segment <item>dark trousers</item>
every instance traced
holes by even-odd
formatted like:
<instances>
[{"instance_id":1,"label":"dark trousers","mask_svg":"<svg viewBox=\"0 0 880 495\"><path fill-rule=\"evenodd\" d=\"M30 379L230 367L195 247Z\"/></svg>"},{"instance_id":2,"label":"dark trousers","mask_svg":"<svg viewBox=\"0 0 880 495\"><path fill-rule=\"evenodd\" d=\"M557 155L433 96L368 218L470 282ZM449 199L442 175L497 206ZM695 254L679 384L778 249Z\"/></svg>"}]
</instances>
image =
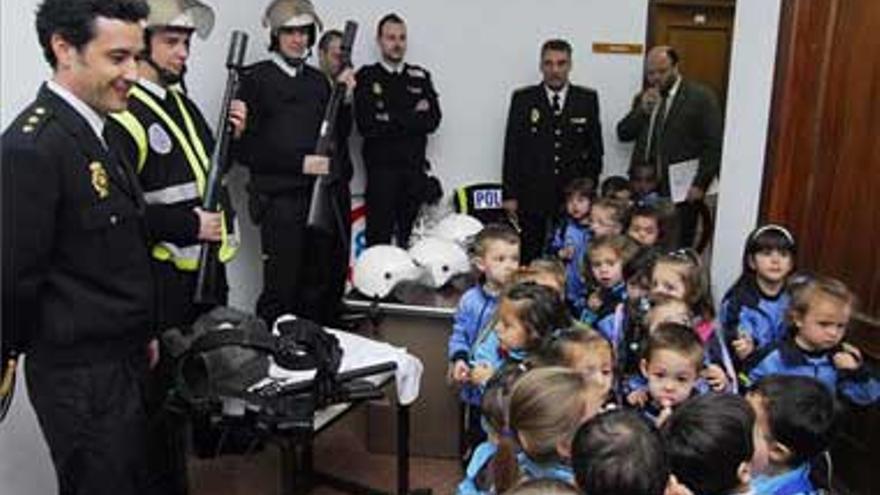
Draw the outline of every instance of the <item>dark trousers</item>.
<instances>
[{"instance_id":1,"label":"dark trousers","mask_svg":"<svg viewBox=\"0 0 880 495\"><path fill-rule=\"evenodd\" d=\"M367 246L379 244L390 244L393 234L397 245L406 247L420 207L420 199L418 195L424 179L424 172L416 169L400 167L371 167L367 166L367 184L365 197L367 213L366 226L366 240Z\"/></svg>"},{"instance_id":2,"label":"dark trousers","mask_svg":"<svg viewBox=\"0 0 880 495\"><path fill-rule=\"evenodd\" d=\"M521 264L526 265L533 260L544 255L546 250L549 230L552 224L552 215L548 214L524 211L519 211L518 216L521 229Z\"/></svg>"},{"instance_id":3,"label":"dark trousers","mask_svg":"<svg viewBox=\"0 0 880 495\"><path fill-rule=\"evenodd\" d=\"M141 495L144 491L146 464L144 456L146 419L144 409L144 379L147 371L145 354L142 350L114 361L64 366L42 361L39 355L29 355L25 361L25 368L29 397L33 405L56 469L60 495Z\"/></svg>"},{"instance_id":4,"label":"dark trousers","mask_svg":"<svg viewBox=\"0 0 880 495\"><path fill-rule=\"evenodd\" d=\"M174 364L167 359L168 353L161 349L159 366L149 372L146 383L147 445L146 455L148 468L147 493L158 495L183 495L188 493L187 460L188 445L187 436L187 421L183 415L173 412L167 408L167 399L174 383ZM198 272L179 270L170 262L154 261L154 275L158 292L158 312L160 333L172 328L189 326L201 315L213 308L193 303ZM225 305L229 296L224 266L220 265L216 279L215 294L220 305Z\"/></svg>"},{"instance_id":5,"label":"dark trousers","mask_svg":"<svg viewBox=\"0 0 880 495\"><path fill-rule=\"evenodd\" d=\"M288 313L305 316L308 312L303 297L307 240L307 221L311 192L309 188L265 198L266 203L260 219L260 231L263 259L263 289L258 299L256 307L257 315L270 325L280 316Z\"/></svg>"},{"instance_id":6,"label":"dark trousers","mask_svg":"<svg viewBox=\"0 0 880 495\"><path fill-rule=\"evenodd\" d=\"M676 211L678 234L678 247L694 247L698 221L698 204L686 202L676 204Z\"/></svg>"},{"instance_id":7,"label":"dark trousers","mask_svg":"<svg viewBox=\"0 0 880 495\"><path fill-rule=\"evenodd\" d=\"M350 212L351 208L351 196L348 184L340 182L329 186L334 209L333 232L326 232L309 229L305 267L305 281L303 290L305 313L301 315L327 326L334 325L343 294L348 273L349 247L351 232Z\"/></svg>"}]
</instances>

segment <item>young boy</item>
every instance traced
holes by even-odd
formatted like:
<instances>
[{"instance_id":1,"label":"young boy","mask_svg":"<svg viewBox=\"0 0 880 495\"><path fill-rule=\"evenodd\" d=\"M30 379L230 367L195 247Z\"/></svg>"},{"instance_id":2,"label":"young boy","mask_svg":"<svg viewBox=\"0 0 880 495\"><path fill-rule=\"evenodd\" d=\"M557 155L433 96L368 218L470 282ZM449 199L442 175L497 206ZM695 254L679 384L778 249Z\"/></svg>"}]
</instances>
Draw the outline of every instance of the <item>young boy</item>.
<instances>
[{"instance_id":1,"label":"young boy","mask_svg":"<svg viewBox=\"0 0 880 495\"><path fill-rule=\"evenodd\" d=\"M600 192L602 198L614 198L628 203L632 201L632 192L628 178L618 175L608 177L601 183Z\"/></svg>"},{"instance_id":2,"label":"young boy","mask_svg":"<svg viewBox=\"0 0 880 495\"><path fill-rule=\"evenodd\" d=\"M732 394L709 393L689 400L674 412L661 429L672 474L677 481L683 484L694 494L728 495L753 493L749 486L754 473L759 473L766 467L766 445L756 426L755 415L748 403L742 397Z\"/></svg>"},{"instance_id":3,"label":"young boy","mask_svg":"<svg viewBox=\"0 0 880 495\"><path fill-rule=\"evenodd\" d=\"M578 304L582 304L586 290L582 274L582 268L588 245L592 237L592 233L589 227L591 205L593 197L593 184L590 179L582 178L573 180L564 188L566 214L561 225L556 229L551 240L549 248L549 254L557 257L565 263L566 276L565 287L565 296L571 307L573 314L580 314Z\"/></svg>"},{"instance_id":4,"label":"young boy","mask_svg":"<svg viewBox=\"0 0 880 495\"><path fill-rule=\"evenodd\" d=\"M664 495L669 477L669 468L661 440L655 429L645 423L636 412L622 410L613 410L594 417L581 426L577 432L572 443L572 464L578 485L582 492L591 495L619 495L623 494Z\"/></svg>"},{"instance_id":5,"label":"young boy","mask_svg":"<svg viewBox=\"0 0 880 495\"><path fill-rule=\"evenodd\" d=\"M453 329L448 343L449 377L451 381L461 386L460 397L466 407L468 445L472 446L482 439L483 435L480 425L480 388L470 386L470 368L468 361L473 346L481 330L489 325L494 317L502 288L508 283L519 266L520 240L515 231L506 225L489 224L476 236L473 246L474 254L473 263L481 275L482 283L466 291L461 298L454 318Z\"/></svg>"},{"instance_id":6,"label":"young boy","mask_svg":"<svg viewBox=\"0 0 880 495\"><path fill-rule=\"evenodd\" d=\"M590 224L594 237L622 234L626 219L628 207L626 203L620 200L609 198L601 198L592 205L590 212Z\"/></svg>"},{"instance_id":7,"label":"young boy","mask_svg":"<svg viewBox=\"0 0 880 495\"><path fill-rule=\"evenodd\" d=\"M674 408L694 395L696 382L700 375L704 356L703 346L695 332L687 326L675 323L662 323L649 336L644 356L640 363L640 369L647 382L648 397L641 409L644 416L659 426L668 419Z\"/></svg>"},{"instance_id":8,"label":"young boy","mask_svg":"<svg viewBox=\"0 0 880 495\"><path fill-rule=\"evenodd\" d=\"M660 199L656 169L653 164L648 164L640 163L632 167L629 172L629 179L635 205L652 205Z\"/></svg>"},{"instance_id":9,"label":"young boy","mask_svg":"<svg viewBox=\"0 0 880 495\"><path fill-rule=\"evenodd\" d=\"M765 378L758 382L746 398L755 413L757 425L767 443L768 465L765 475L753 479L752 487L756 493L763 495L811 495L819 493L810 480L810 462L829 447L834 422L835 406L833 395L819 381L807 377L778 375Z\"/></svg>"}]
</instances>

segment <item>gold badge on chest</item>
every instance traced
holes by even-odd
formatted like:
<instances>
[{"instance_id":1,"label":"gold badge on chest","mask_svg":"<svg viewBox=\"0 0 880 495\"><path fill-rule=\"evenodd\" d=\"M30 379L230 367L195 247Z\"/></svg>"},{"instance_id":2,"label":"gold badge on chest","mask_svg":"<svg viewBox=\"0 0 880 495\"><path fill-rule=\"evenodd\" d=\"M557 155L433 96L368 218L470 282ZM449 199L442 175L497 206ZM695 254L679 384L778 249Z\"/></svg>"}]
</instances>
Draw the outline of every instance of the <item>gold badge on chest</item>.
<instances>
[{"instance_id":1,"label":"gold badge on chest","mask_svg":"<svg viewBox=\"0 0 880 495\"><path fill-rule=\"evenodd\" d=\"M91 184L100 199L103 199L109 196L109 179L106 171L101 163L97 161L89 163L89 169L91 173Z\"/></svg>"},{"instance_id":2,"label":"gold badge on chest","mask_svg":"<svg viewBox=\"0 0 880 495\"><path fill-rule=\"evenodd\" d=\"M531 110L530 119L532 124L537 124L540 120L541 116L540 112L538 108L532 108Z\"/></svg>"},{"instance_id":3,"label":"gold badge on chest","mask_svg":"<svg viewBox=\"0 0 880 495\"><path fill-rule=\"evenodd\" d=\"M380 83L378 82L374 82L372 88L374 95L378 96L382 95L383 91L383 89Z\"/></svg>"}]
</instances>

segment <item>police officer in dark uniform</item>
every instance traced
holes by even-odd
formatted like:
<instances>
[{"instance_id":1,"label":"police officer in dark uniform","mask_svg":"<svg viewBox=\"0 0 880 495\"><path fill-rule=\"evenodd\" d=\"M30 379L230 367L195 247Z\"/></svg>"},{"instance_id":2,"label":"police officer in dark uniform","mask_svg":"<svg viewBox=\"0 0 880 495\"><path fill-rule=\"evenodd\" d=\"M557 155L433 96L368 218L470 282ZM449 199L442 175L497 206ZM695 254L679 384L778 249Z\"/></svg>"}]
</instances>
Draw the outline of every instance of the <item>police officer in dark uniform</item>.
<instances>
[{"instance_id":1,"label":"police officer in dark uniform","mask_svg":"<svg viewBox=\"0 0 880 495\"><path fill-rule=\"evenodd\" d=\"M366 241L368 246L390 243L394 233L397 245L406 246L426 188L428 164L425 157L427 135L435 131L441 121L441 112L430 74L425 68L403 62L407 41L406 25L400 17L393 13L385 16L378 22L377 39L383 60L375 64L362 67L357 74L358 85L355 91L355 116L358 128L363 138L362 153L367 172L366 201L367 212Z\"/></svg>"},{"instance_id":2,"label":"police officer in dark uniform","mask_svg":"<svg viewBox=\"0 0 880 495\"><path fill-rule=\"evenodd\" d=\"M333 210L333 232L324 232L317 229L310 231L308 243L304 294L305 304L311 308L314 319L326 325L337 326L338 309L345 289L350 257L349 249L351 234L351 196L349 184L353 175L348 139L353 126L352 109L352 94L353 88L349 88L340 106L332 155L333 162L325 182ZM341 48L343 33L336 29L325 31L318 42L318 51L320 67L331 83L344 71Z\"/></svg>"},{"instance_id":3,"label":"police officer in dark uniform","mask_svg":"<svg viewBox=\"0 0 880 495\"><path fill-rule=\"evenodd\" d=\"M54 72L51 80L41 87L35 101L17 117L2 135L3 328L27 354L25 365L29 395L54 462L60 494L141 494L143 489L145 417L143 407L143 380L149 364L148 344L153 328L153 287L144 219L144 202L131 165L119 158L115 141L102 135L107 113L125 110L129 90L137 79L136 57L143 47L142 23L149 9L141 0L45 0L38 8L36 25L42 49Z\"/></svg>"},{"instance_id":4,"label":"police officer in dark uniform","mask_svg":"<svg viewBox=\"0 0 880 495\"><path fill-rule=\"evenodd\" d=\"M306 63L321 25L312 5L308 0L275 0L268 6L263 22L270 30L270 58L246 68L239 95L248 107L248 125L237 150L239 160L250 169L250 211L253 221L259 225L264 263L263 270L264 286L257 302L257 315L271 323L280 315L288 313L318 319L314 308L304 296L307 256L307 219L313 185L317 174L328 174L330 166L327 162L305 160L314 152L325 110L331 94L331 84L323 73ZM342 71L337 79L354 86L353 70ZM341 111L338 118L344 121L346 112Z\"/></svg>"},{"instance_id":5,"label":"police officer in dark uniform","mask_svg":"<svg viewBox=\"0 0 880 495\"><path fill-rule=\"evenodd\" d=\"M550 226L563 202L562 192L565 185L573 179L585 177L592 179L595 185L601 173L604 150L599 115L598 95L595 90L571 84L569 80L572 51L571 45L566 40L554 39L544 43L541 50L542 83L515 90L511 101L506 130L503 169L504 208L517 216L522 230L522 259L525 264L539 256L544 248Z\"/></svg>"},{"instance_id":6,"label":"police officer in dark uniform","mask_svg":"<svg viewBox=\"0 0 880 495\"><path fill-rule=\"evenodd\" d=\"M226 304L227 288L224 264L232 259L238 247L238 235L235 215L225 188L221 189L220 201L222 213L201 210L214 142L213 131L197 106L183 90L193 33L206 39L213 27L214 13L209 6L197 0L147 0L150 10L145 29L144 51L139 62L139 80L131 92L127 111L113 115L108 131L121 133L129 161L136 163L139 182L144 192L147 220L152 242L150 246L158 297L158 328L160 333L172 328L186 328L211 307L194 302L200 253L203 241L218 242L219 267L212 297L217 304ZM168 407L167 400L174 383L176 370L169 353L162 349L159 364L148 380L146 405L149 424L147 443L148 494L181 495L188 492L186 461L186 417ZM229 110L234 136L241 134L246 117L246 108L241 101L233 101Z\"/></svg>"}]
</instances>

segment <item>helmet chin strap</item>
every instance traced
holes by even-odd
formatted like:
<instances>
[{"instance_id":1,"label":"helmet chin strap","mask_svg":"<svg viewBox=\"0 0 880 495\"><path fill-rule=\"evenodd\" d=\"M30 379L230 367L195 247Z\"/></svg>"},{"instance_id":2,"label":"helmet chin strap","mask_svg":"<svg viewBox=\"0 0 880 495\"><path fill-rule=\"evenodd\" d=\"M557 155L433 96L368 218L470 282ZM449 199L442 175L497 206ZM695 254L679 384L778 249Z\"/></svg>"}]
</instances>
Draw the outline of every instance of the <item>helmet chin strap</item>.
<instances>
[{"instance_id":1,"label":"helmet chin strap","mask_svg":"<svg viewBox=\"0 0 880 495\"><path fill-rule=\"evenodd\" d=\"M186 92L186 87L184 77L188 68L184 65L179 75L162 67L152 59L149 53L144 53L144 54L141 60L150 65L156 72L162 86L167 87L177 84Z\"/></svg>"},{"instance_id":2,"label":"helmet chin strap","mask_svg":"<svg viewBox=\"0 0 880 495\"><path fill-rule=\"evenodd\" d=\"M278 52L282 59L286 63L293 68L298 70L312 54L311 48L307 48L303 55L299 57L291 57L284 54L282 50L279 49Z\"/></svg>"}]
</instances>

